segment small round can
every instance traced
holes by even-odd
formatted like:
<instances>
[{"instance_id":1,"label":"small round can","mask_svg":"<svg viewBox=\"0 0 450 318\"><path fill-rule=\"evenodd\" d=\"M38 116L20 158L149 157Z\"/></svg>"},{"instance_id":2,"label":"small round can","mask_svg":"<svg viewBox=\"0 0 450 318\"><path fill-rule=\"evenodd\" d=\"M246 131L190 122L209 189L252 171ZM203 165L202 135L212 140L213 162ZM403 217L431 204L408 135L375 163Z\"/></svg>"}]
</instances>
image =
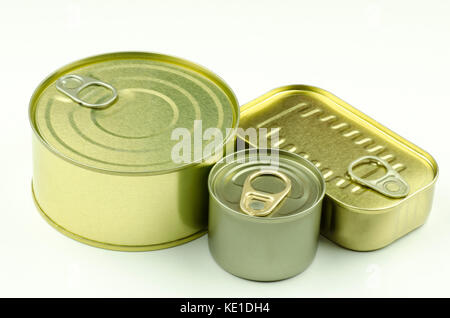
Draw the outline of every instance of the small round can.
<instances>
[{"instance_id":1,"label":"small round can","mask_svg":"<svg viewBox=\"0 0 450 318\"><path fill-rule=\"evenodd\" d=\"M132 251L152 250L177 245L206 233L208 208L207 178L212 165L218 160L218 156L202 156L202 137L209 128L217 129L223 138L218 141L218 151L222 152L228 147L233 147L239 116L237 100L231 90L220 78L202 67L181 59L160 54L140 52L120 52L90 57L62 67L42 82L30 100L29 115L33 133L33 195L38 208L46 220L62 233L87 244L110 249ZM174 159L173 152L182 137L192 137L186 143L185 160Z\"/></svg>"},{"instance_id":2,"label":"small round can","mask_svg":"<svg viewBox=\"0 0 450 318\"><path fill-rule=\"evenodd\" d=\"M211 169L208 182L210 200L209 205L209 249L216 262L227 271L242 278L259 281L273 281L285 279L297 275L308 267L315 255L318 243L322 202L325 192L325 182L319 170L309 161L293 153L276 149L248 149L234 153L223 158Z\"/></svg>"}]
</instances>

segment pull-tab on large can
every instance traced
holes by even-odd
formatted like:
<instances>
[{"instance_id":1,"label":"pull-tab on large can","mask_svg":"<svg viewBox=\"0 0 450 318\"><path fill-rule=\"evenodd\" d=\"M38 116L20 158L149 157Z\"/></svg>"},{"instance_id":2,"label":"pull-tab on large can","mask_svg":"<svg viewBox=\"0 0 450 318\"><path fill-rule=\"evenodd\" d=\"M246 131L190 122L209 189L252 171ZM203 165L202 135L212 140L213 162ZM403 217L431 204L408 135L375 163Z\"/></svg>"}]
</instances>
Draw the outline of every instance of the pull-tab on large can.
<instances>
[{"instance_id":1,"label":"pull-tab on large can","mask_svg":"<svg viewBox=\"0 0 450 318\"><path fill-rule=\"evenodd\" d=\"M233 93L222 80L204 68L184 60L159 54L127 52L102 55L81 60L59 69L39 86L31 99L29 113L33 133L33 159L34 163L33 192L37 206L47 221L64 234L90 245L119 250L149 250L173 246L193 239L204 233L207 225L207 176L211 166L218 159L214 154L221 153L228 146L233 147L239 117L237 101ZM203 134L208 128L216 128L222 138L217 142L220 150L209 157L202 152ZM181 150L183 160L173 158L173 147L184 140L186 147Z\"/></svg>"},{"instance_id":2,"label":"pull-tab on large can","mask_svg":"<svg viewBox=\"0 0 450 318\"><path fill-rule=\"evenodd\" d=\"M243 278L260 281L274 281L288 278L298 274L307 268L314 258L317 248L320 225L322 200L325 194L325 183L319 170L309 161L289 152L270 149L253 149L240 151L225 157L215 165L211 171L208 182L210 196L209 217L209 247L212 255L218 264L230 273Z\"/></svg>"}]
</instances>

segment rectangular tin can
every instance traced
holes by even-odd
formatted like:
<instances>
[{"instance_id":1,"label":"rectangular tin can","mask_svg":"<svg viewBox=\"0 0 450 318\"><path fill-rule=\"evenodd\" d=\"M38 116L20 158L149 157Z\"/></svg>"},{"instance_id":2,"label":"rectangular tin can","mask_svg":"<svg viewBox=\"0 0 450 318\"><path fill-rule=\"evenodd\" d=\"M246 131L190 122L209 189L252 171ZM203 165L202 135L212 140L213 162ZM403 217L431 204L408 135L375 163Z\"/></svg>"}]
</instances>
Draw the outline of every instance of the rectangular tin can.
<instances>
[{"instance_id":1,"label":"rectangular tin can","mask_svg":"<svg viewBox=\"0 0 450 318\"><path fill-rule=\"evenodd\" d=\"M277 146L288 151L296 153L310 160L321 170L327 185L321 224L321 232L325 237L346 248L358 251L368 251L382 248L422 225L431 211L434 187L438 176L438 166L433 157L420 148L396 134L327 91L315 87L303 85L292 85L275 89L241 107L241 118L240 127L244 129L251 127L273 129L278 132ZM238 133L238 137L255 147L242 133Z\"/></svg>"},{"instance_id":2,"label":"rectangular tin can","mask_svg":"<svg viewBox=\"0 0 450 318\"><path fill-rule=\"evenodd\" d=\"M60 232L83 243L112 250L135 251L153 250L178 245L205 234L207 228L208 198L207 179L210 168L220 157L202 157L200 161L176 164L171 161L171 131L179 127L192 131L195 119L203 120L204 128L214 127L229 131L221 143L222 150L234 147L236 130L239 118L238 105L233 93L223 81L211 72L190 62L177 58L153 53L123 52L90 57L65 66L51 75L39 85L30 101L29 114L33 135L33 174L32 189L35 202L43 217Z\"/></svg>"}]
</instances>

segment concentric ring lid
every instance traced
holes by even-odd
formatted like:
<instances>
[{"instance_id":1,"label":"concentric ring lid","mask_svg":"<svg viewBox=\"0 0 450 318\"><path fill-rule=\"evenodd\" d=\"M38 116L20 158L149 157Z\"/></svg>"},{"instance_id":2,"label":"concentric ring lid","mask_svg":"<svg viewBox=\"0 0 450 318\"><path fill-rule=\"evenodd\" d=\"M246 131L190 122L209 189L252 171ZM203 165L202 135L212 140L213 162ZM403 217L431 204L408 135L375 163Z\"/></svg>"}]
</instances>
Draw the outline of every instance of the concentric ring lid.
<instances>
[{"instance_id":1,"label":"concentric ring lid","mask_svg":"<svg viewBox=\"0 0 450 318\"><path fill-rule=\"evenodd\" d=\"M172 171L184 167L199 158L193 155L203 143L203 134L207 128L219 128L222 139L217 143L222 146L234 133L238 120L238 104L232 92L222 80L210 72L194 64L177 58L151 53L130 53L109 54L88 58L64 67L52 75L39 86L31 100L30 109L30 117L32 125L38 136L52 151L70 161L83 166L109 172L122 173L160 173ZM182 149L184 157L192 162L175 162L172 158L173 147L183 139L180 134L173 135L176 128L181 128L190 133L189 146ZM194 130L199 136L200 143L195 143Z\"/></svg>"},{"instance_id":2,"label":"concentric ring lid","mask_svg":"<svg viewBox=\"0 0 450 318\"><path fill-rule=\"evenodd\" d=\"M210 174L210 189L212 194L224 205L238 213L268 219L273 219L296 215L307 211L321 201L325 192L325 186L323 178L319 171L312 163L297 155L283 150L274 152L270 149L254 149L240 151L225 157L215 165Z\"/></svg>"}]
</instances>

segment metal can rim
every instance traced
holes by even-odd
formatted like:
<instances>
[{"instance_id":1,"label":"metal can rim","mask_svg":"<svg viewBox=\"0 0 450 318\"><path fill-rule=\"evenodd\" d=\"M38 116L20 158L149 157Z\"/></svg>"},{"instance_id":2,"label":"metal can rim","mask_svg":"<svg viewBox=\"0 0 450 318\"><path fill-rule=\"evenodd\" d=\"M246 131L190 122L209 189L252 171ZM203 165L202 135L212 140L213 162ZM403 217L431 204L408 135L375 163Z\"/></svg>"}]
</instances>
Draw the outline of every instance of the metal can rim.
<instances>
[{"instance_id":1,"label":"metal can rim","mask_svg":"<svg viewBox=\"0 0 450 318\"><path fill-rule=\"evenodd\" d=\"M210 158L205 158L182 165L177 168L157 171L135 172L126 172L103 169L81 163L62 154L52 147L43 139L35 125L32 111L37 100L45 87L59 77L66 71L74 67L81 66L87 63L113 57L125 59L128 57L134 57L138 56L147 57L152 57L157 59L168 60L174 63L188 67L197 71L215 82L229 98L233 107L233 115L235 116L234 127L231 127L229 135L223 140L222 147L225 147L237 134L237 129L239 125L240 114L239 105L237 98L232 90L221 77L217 75L208 69L196 63L174 56L152 52L136 51L121 51L119 52L113 52L90 56L69 63L59 68L42 80L34 91L30 99L28 110L28 116L30 125L34 134L42 145L52 153L62 159L70 163L89 170L96 172L107 174L127 176L139 176L160 175L172 173L194 166L200 165Z\"/></svg>"},{"instance_id":2,"label":"metal can rim","mask_svg":"<svg viewBox=\"0 0 450 318\"><path fill-rule=\"evenodd\" d=\"M390 209L396 208L406 201L435 186L436 183L439 176L439 167L437 161L431 154L407 139L399 135L370 117L361 111L355 108L340 98L328 91L319 87L303 84L291 84L275 88L243 105L242 105L240 113L244 113L256 105L269 98L277 94L290 90L309 90L324 95L353 113L368 122L372 125L390 136L396 140L415 150L420 152L424 158L428 161L434 172L434 178L430 183L414 192L409 194L406 198L399 200L389 207L377 208L366 208L362 209L356 206L350 205L330 195L325 195L338 205L342 207L351 209L360 214L380 214L389 213ZM238 133L237 138L242 140L242 138ZM248 143L254 147L255 145Z\"/></svg>"},{"instance_id":3,"label":"metal can rim","mask_svg":"<svg viewBox=\"0 0 450 318\"><path fill-rule=\"evenodd\" d=\"M296 154L282 149L266 148L256 148L256 151L262 150L269 151L275 150L286 155L291 156L308 164L307 168L312 170L320 176L319 180L320 180L321 191L315 203L305 210L295 214L268 219L263 217L253 216L237 212L224 204L216 195L213 190L214 179L216 174L220 171L219 166L225 161L232 156L244 153L248 153L251 151L255 151L255 149L246 149L235 152L224 157L213 166L208 177L208 190L210 194L220 206L230 213L237 217L241 217L245 219L268 223L282 222L303 217L310 214L314 209L318 205L323 201L326 190L326 184L321 172L311 161Z\"/></svg>"}]
</instances>

